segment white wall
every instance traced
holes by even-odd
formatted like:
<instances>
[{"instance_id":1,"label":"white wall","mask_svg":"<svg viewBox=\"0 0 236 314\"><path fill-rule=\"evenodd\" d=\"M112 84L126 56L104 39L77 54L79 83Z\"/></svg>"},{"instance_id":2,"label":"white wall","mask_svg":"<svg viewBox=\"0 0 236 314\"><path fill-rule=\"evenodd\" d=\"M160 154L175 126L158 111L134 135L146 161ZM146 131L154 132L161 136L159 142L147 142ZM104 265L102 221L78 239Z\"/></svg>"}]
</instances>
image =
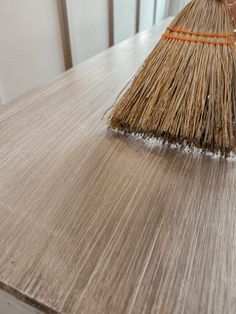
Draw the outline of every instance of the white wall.
<instances>
[{"instance_id":1,"label":"white wall","mask_svg":"<svg viewBox=\"0 0 236 314\"><path fill-rule=\"evenodd\" d=\"M118 43L127 38L133 36L136 32L136 24L137 10L136 3L137 5L137 0L114 0L113 8L114 20L114 43Z\"/></svg>"},{"instance_id":2,"label":"white wall","mask_svg":"<svg viewBox=\"0 0 236 314\"><path fill-rule=\"evenodd\" d=\"M100 52L109 47L109 15L108 0L67 0L67 5L69 21L69 25L72 49L73 65L77 64L82 61Z\"/></svg>"},{"instance_id":3,"label":"white wall","mask_svg":"<svg viewBox=\"0 0 236 314\"><path fill-rule=\"evenodd\" d=\"M65 66L70 63L70 52L65 47L69 47L68 37L70 37L73 63L75 65L100 52L114 44L134 35L137 30L143 30L151 26L154 21L154 10L156 6L156 22L160 21L170 15L175 15L188 0L0 0L0 104L10 101L19 95L40 84L53 78L65 70ZM62 30L63 20L60 8L62 3L67 5L69 32Z\"/></svg>"},{"instance_id":4,"label":"white wall","mask_svg":"<svg viewBox=\"0 0 236 314\"><path fill-rule=\"evenodd\" d=\"M141 0L140 5L140 18L139 27L139 31L142 31L152 26L154 21L154 5L155 1L153 0Z\"/></svg>"},{"instance_id":5,"label":"white wall","mask_svg":"<svg viewBox=\"0 0 236 314\"><path fill-rule=\"evenodd\" d=\"M168 0L169 2L169 7L168 14L171 15L175 15L189 2L191 1L189 0Z\"/></svg>"},{"instance_id":6,"label":"white wall","mask_svg":"<svg viewBox=\"0 0 236 314\"><path fill-rule=\"evenodd\" d=\"M169 1L157 0L156 9L156 17L155 21L158 22L162 20L168 16L169 14Z\"/></svg>"},{"instance_id":7,"label":"white wall","mask_svg":"<svg viewBox=\"0 0 236 314\"><path fill-rule=\"evenodd\" d=\"M0 86L1 92L5 101L9 101L33 87L38 85L50 79L64 71L64 61L61 37L57 6L57 0L0 0Z\"/></svg>"}]
</instances>

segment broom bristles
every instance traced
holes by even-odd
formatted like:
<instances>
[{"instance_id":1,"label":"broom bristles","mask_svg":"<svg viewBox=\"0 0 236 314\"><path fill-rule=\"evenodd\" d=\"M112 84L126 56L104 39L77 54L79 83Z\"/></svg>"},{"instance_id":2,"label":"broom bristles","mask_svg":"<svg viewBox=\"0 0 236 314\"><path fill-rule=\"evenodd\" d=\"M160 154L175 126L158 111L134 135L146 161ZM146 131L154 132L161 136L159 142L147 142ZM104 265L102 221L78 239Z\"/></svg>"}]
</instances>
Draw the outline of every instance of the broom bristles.
<instances>
[{"instance_id":1,"label":"broom bristles","mask_svg":"<svg viewBox=\"0 0 236 314\"><path fill-rule=\"evenodd\" d=\"M191 146L193 145L214 152L219 152L225 156L236 149L236 131L235 127L236 113L236 55L232 37L233 31L231 16L227 7L223 1L215 0L194 0L187 5L171 24L165 35L156 46L116 103L109 121L109 127L118 130L128 133L138 133L146 137L156 137L172 143L185 143Z\"/></svg>"}]
</instances>

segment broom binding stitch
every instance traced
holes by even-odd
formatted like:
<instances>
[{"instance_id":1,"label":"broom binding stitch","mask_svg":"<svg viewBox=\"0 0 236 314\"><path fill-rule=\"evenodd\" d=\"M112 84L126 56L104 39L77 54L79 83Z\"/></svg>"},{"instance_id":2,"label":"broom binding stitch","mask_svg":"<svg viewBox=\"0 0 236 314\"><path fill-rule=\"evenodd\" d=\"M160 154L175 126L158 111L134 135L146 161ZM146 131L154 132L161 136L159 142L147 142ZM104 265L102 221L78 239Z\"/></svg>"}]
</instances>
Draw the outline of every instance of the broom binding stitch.
<instances>
[{"instance_id":1,"label":"broom binding stitch","mask_svg":"<svg viewBox=\"0 0 236 314\"><path fill-rule=\"evenodd\" d=\"M232 46L236 44L233 42L229 42L213 41L201 39L194 38L190 38L184 37L173 35L168 34L164 34L163 33L162 38L167 39L176 39L176 40L192 42L199 43L209 44L216 45L221 45Z\"/></svg>"},{"instance_id":2,"label":"broom binding stitch","mask_svg":"<svg viewBox=\"0 0 236 314\"><path fill-rule=\"evenodd\" d=\"M204 37L209 37L226 38L234 38L234 35L232 34L213 34L207 33L195 32L184 29L176 28L172 27L168 27L167 30L169 30L171 32L182 33L192 35Z\"/></svg>"},{"instance_id":3,"label":"broom binding stitch","mask_svg":"<svg viewBox=\"0 0 236 314\"><path fill-rule=\"evenodd\" d=\"M172 35L171 33L175 33L191 35L198 37L209 38L217 38L234 39L234 35L232 34L219 34L195 32L180 28L170 27L166 28L170 33L167 33L163 34L162 38L167 39L176 39L176 40L192 42L199 43L217 45L222 45L231 46L235 45L234 41L225 41L227 42L221 41L215 41L199 38L194 38L184 37L177 35Z\"/></svg>"}]
</instances>

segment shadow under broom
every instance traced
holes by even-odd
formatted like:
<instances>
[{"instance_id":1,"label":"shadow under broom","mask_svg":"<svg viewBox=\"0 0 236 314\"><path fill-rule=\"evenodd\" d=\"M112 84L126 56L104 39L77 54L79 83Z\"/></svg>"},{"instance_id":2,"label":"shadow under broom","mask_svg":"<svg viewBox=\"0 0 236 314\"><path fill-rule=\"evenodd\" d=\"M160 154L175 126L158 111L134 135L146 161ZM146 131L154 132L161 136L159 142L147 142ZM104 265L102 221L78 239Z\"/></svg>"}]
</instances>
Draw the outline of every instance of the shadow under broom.
<instances>
[{"instance_id":1,"label":"shadow under broom","mask_svg":"<svg viewBox=\"0 0 236 314\"><path fill-rule=\"evenodd\" d=\"M224 0L193 0L184 8L167 29L161 39L127 87L117 100L109 121L109 128L128 133L140 134L144 137L155 137L169 143L174 143L191 147L197 147L226 157L232 152L236 152L236 56L233 32L232 16Z\"/></svg>"}]
</instances>

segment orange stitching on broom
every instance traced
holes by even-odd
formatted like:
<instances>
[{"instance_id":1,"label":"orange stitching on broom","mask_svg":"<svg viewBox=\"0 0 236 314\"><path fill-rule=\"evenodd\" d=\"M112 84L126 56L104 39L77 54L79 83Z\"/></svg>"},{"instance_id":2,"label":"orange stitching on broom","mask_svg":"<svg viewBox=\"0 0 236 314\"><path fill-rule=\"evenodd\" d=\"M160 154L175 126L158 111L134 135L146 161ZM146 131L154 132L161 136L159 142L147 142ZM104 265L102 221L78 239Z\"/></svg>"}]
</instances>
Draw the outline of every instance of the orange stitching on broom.
<instances>
[{"instance_id":1,"label":"orange stitching on broom","mask_svg":"<svg viewBox=\"0 0 236 314\"><path fill-rule=\"evenodd\" d=\"M212 34L196 32L190 31L184 29L169 27L167 29L172 32L182 33L192 35L205 37L209 37L213 38L211 37L224 38L234 38L234 35L232 34Z\"/></svg>"},{"instance_id":2,"label":"orange stitching on broom","mask_svg":"<svg viewBox=\"0 0 236 314\"><path fill-rule=\"evenodd\" d=\"M234 46L236 44L233 42L221 42L205 40L202 39L188 38L172 35L167 34L163 34L162 37L166 39L176 39L182 41L195 42L211 44L216 45L221 45L232 46L230 45Z\"/></svg>"}]
</instances>

